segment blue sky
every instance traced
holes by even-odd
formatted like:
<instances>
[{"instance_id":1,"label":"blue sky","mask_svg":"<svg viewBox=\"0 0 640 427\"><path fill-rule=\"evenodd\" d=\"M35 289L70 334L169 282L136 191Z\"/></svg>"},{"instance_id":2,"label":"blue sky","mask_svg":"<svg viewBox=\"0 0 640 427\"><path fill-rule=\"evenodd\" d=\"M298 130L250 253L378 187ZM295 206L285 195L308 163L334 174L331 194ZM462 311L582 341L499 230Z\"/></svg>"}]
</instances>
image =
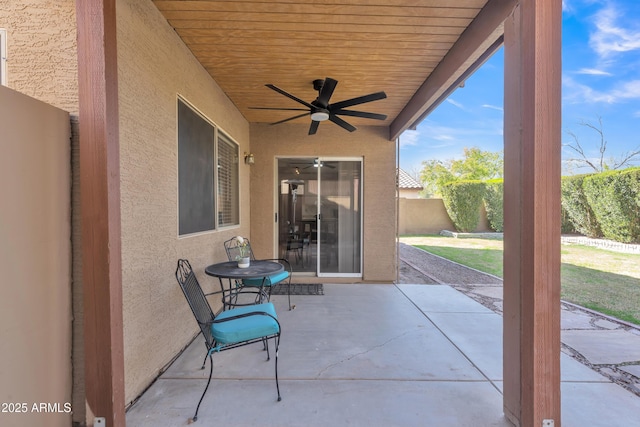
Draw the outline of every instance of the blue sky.
<instances>
[{"instance_id":1,"label":"blue sky","mask_svg":"<svg viewBox=\"0 0 640 427\"><path fill-rule=\"evenodd\" d=\"M628 152L640 148L640 13L640 0L563 0L562 144L573 142L570 132L576 135L589 156L598 157L599 134L579 123L587 122L597 126L600 118L605 137L608 142L606 156L618 158ZM405 131L400 138L400 166L411 174L419 171L423 160L461 158L464 147L479 147L484 150L501 151L503 147L503 50L501 49L475 73L413 131ZM576 156L563 146L563 160ZM567 169L565 162L565 173L587 172L587 170Z\"/></svg>"}]
</instances>

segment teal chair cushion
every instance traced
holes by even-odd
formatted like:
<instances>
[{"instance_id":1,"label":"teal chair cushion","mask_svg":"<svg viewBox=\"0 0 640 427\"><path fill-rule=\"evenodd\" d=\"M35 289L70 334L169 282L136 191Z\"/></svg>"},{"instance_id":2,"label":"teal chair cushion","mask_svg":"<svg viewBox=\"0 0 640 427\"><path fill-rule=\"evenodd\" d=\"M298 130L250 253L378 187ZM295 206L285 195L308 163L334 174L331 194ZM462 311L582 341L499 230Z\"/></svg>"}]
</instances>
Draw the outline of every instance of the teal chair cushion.
<instances>
[{"instance_id":1,"label":"teal chair cushion","mask_svg":"<svg viewBox=\"0 0 640 427\"><path fill-rule=\"evenodd\" d=\"M266 303L236 308L222 312L215 318L214 322L211 326L211 330L213 337L218 344L231 344L250 340L278 333L279 329L278 322L273 318L277 318L276 312L272 303ZM220 321L231 317L252 312L261 312L269 314L274 317L257 314L237 319L233 319L225 322Z\"/></svg>"},{"instance_id":2,"label":"teal chair cushion","mask_svg":"<svg viewBox=\"0 0 640 427\"><path fill-rule=\"evenodd\" d=\"M268 276L264 282L264 286L273 286L286 279L290 276L288 271L283 271L278 273ZM263 279L261 278L257 278L253 279L243 279L243 284L246 286L258 287L262 285Z\"/></svg>"}]
</instances>

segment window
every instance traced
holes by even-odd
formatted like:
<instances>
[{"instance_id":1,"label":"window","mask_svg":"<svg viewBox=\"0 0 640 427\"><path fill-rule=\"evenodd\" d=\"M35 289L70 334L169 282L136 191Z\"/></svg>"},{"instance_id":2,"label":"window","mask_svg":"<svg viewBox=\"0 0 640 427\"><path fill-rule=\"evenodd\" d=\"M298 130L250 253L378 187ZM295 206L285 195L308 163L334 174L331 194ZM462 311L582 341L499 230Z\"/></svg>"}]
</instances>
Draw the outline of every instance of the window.
<instances>
[{"instance_id":1,"label":"window","mask_svg":"<svg viewBox=\"0 0 640 427\"><path fill-rule=\"evenodd\" d=\"M225 135L219 132L217 141L218 149L218 223L220 227L239 224L239 197L238 162L238 146Z\"/></svg>"},{"instance_id":2,"label":"window","mask_svg":"<svg viewBox=\"0 0 640 427\"><path fill-rule=\"evenodd\" d=\"M6 64L7 60L6 43L6 29L0 29L0 85L7 85L7 78L6 73L7 75Z\"/></svg>"},{"instance_id":3,"label":"window","mask_svg":"<svg viewBox=\"0 0 640 427\"><path fill-rule=\"evenodd\" d=\"M223 134L207 119L182 100L178 99L178 219L179 236L210 231L217 228L239 224L238 145L227 136Z\"/></svg>"}]
</instances>

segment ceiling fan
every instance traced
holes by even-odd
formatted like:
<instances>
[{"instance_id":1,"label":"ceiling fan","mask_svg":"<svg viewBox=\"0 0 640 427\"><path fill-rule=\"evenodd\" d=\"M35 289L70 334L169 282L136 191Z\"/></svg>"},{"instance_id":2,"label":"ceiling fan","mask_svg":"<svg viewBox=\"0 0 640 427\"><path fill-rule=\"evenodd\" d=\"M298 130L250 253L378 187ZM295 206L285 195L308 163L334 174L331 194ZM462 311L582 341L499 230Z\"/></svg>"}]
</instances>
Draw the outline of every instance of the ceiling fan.
<instances>
[{"instance_id":1,"label":"ceiling fan","mask_svg":"<svg viewBox=\"0 0 640 427\"><path fill-rule=\"evenodd\" d=\"M266 84L267 87L303 105L308 108L283 108L261 107L249 107L253 109L295 111L304 111L306 112L271 124L276 125L309 115L312 120L308 134L312 135L316 133L320 122L328 120L350 132L356 131L355 127L338 116L342 115L347 116L365 118L379 120L385 120L387 116L382 114L345 109L345 108L387 98L385 92L378 92L333 103L329 103L338 81L328 77L325 80L319 79L313 81L314 89L318 91L318 97L313 101L309 103L271 84Z\"/></svg>"},{"instance_id":2,"label":"ceiling fan","mask_svg":"<svg viewBox=\"0 0 640 427\"><path fill-rule=\"evenodd\" d=\"M329 164L325 164L325 162L317 159L314 159L312 164L303 168L303 169L316 168L321 167L325 167L325 166L330 168L334 170L335 166Z\"/></svg>"}]
</instances>

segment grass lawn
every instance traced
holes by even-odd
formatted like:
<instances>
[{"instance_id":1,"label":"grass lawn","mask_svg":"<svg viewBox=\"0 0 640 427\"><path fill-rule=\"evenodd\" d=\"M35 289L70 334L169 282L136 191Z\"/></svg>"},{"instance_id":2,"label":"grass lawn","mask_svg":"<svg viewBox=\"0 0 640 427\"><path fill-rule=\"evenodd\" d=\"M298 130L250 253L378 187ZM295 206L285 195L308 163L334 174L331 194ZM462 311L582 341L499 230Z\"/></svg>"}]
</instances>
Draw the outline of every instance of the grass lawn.
<instances>
[{"instance_id":1,"label":"grass lawn","mask_svg":"<svg viewBox=\"0 0 640 427\"><path fill-rule=\"evenodd\" d=\"M561 297L565 300L618 318L636 324L640 324L640 254L625 254L596 248L577 245L561 245ZM438 236L406 236L401 238L402 242L416 246L432 253L478 270L502 277L502 258L503 244L502 240L482 239L460 239Z\"/></svg>"}]
</instances>

